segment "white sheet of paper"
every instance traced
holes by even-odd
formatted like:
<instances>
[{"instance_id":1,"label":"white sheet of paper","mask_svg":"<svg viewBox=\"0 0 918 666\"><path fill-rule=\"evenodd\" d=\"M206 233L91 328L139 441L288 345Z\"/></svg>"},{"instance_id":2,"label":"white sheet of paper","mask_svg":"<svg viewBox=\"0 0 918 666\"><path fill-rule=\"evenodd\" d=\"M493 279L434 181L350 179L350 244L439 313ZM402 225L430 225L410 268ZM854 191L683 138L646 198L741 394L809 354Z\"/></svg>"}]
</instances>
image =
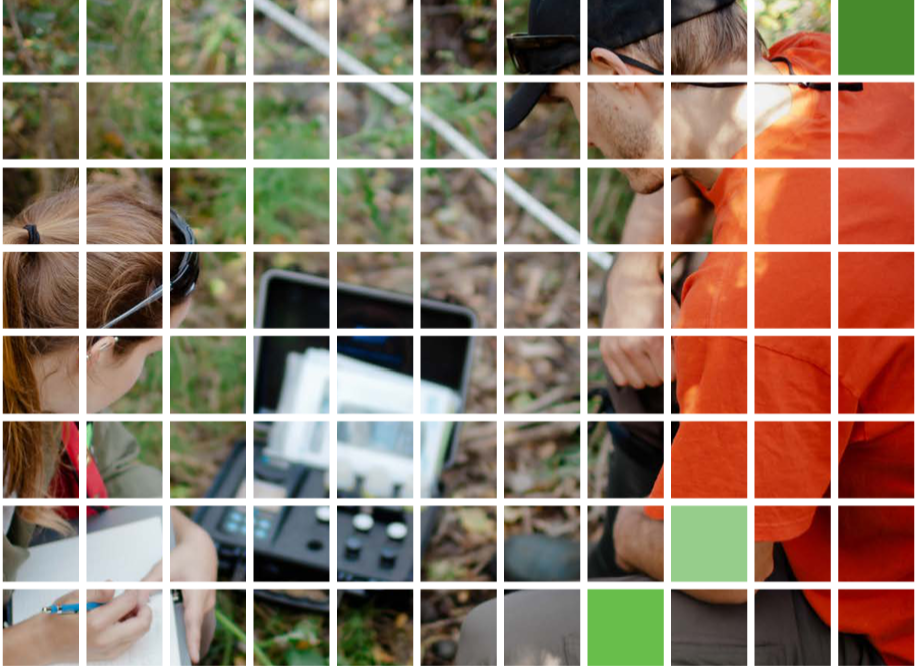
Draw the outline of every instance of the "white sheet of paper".
<instances>
[{"instance_id":1,"label":"white sheet of paper","mask_svg":"<svg viewBox=\"0 0 918 666\"><path fill-rule=\"evenodd\" d=\"M176 620L171 595L168 591L150 597L149 603L153 616L150 630L124 653L114 660L108 661L94 661L93 664L117 664L121 666L155 666L163 664L162 655L163 627L163 608L165 604L170 622L171 637L170 644L170 664L181 664L176 634ZM16 590L13 597L14 621L18 623L40 612L41 608L52 603L66 592L61 590ZM123 590L118 590L115 594L121 594Z\"/></svg>"},{"instance_id":2,"label":"white sheet of paper","mask_svg":"<svg viewBox=\"0 0 918 666\"><path fill-rule=\"evenodd\" d=\"M104 581L139 581L163 558L163 536L162 521L159 516L145 519L90 533L87 538L87 581L97 582Z\"/></svg>"},{"instance_id":3,"label":"white sheet of paper","mask_svg":"<svg viewBox=\"0 0 918 666\"><path fill-rule=\"evenodd\" d=\"M38 582L79 581L79 547L78 538L74 536L29 548L29 556L23 563L17 573L16 580L21 581Z\"/></svg>"}]
</instances>

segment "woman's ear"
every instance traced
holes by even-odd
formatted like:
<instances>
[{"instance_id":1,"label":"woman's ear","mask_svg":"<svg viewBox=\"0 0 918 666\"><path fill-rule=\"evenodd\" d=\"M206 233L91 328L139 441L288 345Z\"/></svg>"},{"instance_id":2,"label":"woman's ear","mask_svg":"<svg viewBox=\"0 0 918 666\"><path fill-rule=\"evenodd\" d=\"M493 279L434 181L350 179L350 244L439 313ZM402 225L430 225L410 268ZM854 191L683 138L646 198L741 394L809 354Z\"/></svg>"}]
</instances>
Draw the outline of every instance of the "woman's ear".
<instances>
[{"instance_id":1,"label":"woman's ear","mask_svg":"<svg viewBox=\"0 0 918 666\"><path fill-rule=\"evenodd\" d=\"M110 355L113 353L115 345L118 341L118 338L113 336L105 336L96 339L90 347L86 357L88 364L96 363L106 357L110 358Z\"/></svg>"}]
</instances>

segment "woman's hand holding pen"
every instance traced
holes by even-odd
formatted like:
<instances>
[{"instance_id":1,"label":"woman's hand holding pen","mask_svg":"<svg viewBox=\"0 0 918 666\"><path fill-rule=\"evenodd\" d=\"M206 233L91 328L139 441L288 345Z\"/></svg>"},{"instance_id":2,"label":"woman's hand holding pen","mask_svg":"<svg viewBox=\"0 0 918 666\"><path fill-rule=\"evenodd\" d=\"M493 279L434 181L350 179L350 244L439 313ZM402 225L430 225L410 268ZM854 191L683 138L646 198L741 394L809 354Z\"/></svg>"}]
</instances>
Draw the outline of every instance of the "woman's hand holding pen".
<instances>
[{"instance_id":1,"label":"woman's hand holding pen","mask_svg":"<svg viewBox=\"0 0 918 666\"><path fill-rule=\"evenodd\" d=\"M151 609L146 604L146 594L142 598L137 591L128 591L114 599L114 590L87 590L87 602L105 604L87 613L87 648L89 661L116 659L149 630L152 619ZM75 663L79 662L79 617L77 613L54 614L40 613L4 631L4 659L5 663L32 664ZM56 607L79 603L79 591L73 591L55 600Z\"/></svg>"},{"instance_id":2,"label":"woman's hand holding pen","mask_svg":"<svg viewBox=\"0 0 918 666\"><path fill-rule=\"evenodd\" d=\"M149 593L145 591L127 590L115 598L113 590L87 590L87 601L105 604L86 614L87 630L87 661L112 660L121 655L139 639L149 631L153 617L152 611L148 603Z\"/></svg>"}]
</instances>

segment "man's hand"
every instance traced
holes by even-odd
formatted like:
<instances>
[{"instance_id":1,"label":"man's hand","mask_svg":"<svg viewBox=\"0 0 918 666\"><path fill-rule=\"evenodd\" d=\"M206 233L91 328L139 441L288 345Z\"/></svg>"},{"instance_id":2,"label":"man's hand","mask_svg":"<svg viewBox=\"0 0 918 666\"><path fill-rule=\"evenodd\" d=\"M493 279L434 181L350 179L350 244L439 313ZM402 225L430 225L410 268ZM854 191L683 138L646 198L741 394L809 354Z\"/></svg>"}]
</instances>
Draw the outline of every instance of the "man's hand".
<instances>
[{"instance_id":1,"label":"man's hand","mask_svg":"<svg viewBox=\"0 0 918 666\"><path fill-rule=\"evenodd\" d=\"M616 564L625 571L630 573L637 572L642 573L656 580L663 580L664 576L664 523L647 517L641 506L622 506L618 509L613 530L613 541L615 545Z\"/></svg>"}]
</instances>

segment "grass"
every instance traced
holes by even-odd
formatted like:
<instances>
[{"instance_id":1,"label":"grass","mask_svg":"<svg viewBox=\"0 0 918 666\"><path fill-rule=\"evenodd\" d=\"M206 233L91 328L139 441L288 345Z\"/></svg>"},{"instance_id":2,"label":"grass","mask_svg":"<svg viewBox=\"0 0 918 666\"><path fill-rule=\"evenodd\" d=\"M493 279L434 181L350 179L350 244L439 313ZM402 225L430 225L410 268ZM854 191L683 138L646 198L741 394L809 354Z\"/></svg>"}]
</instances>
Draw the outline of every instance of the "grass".
<instances>
[{"instance_id":1,"label":"grass","mask_svg":"<svg viewBox=\"0 0 918 666\"><path fill-rule=\"evenodd\" d=\"M387 3L372 2L368 0L338 0L338 46L380 74L412 74L412 4L404 0L393 0Z\"/></svg>"},{"instance_id":2,"label":"grass","mask_svg":"<svg viewBox=\"0 0 918 666\"><path fill-rule=\"evenodd\" d=\"M327 159L329 155L328 122L328 84L319 83L278 84L274 83L255 83L254 123L255 127L254 147L255 159Z\"/></svg>"},{"instance_id":3,"label":"grass","mask_svg":"<svg viewBox=\"0 0 918 666\"><path fill-rule=\"evenodd\" d=\"M358 243L407 244L412 243L412 173L410 169L372 169L356 168L350 169L338 168L338 241L350 244Z\"/></svg>"},{"instance_id":4,"label":"grass","mask_svg":"<svg viewBox=\"0 0 918 666\"><path fill-rule=\"evenodd\" d=\"M507 169L506 176L511 177L527 191L574 229L580 230L580 169L530 169ZM532 243L562 243L561 239L537 222L527 213L522 210L513 198L505 195L505 241Z\"/></svg>"},{"instance_id":5,"label":"grass","mask_svg":"<svg viewBox=\"0 0 918 666\"><path fill-rule=\"evenodd\" d=\"M219 75L245 74L245 4L243 0L171 0L170 11L171 24L170 47L170 69L172 74Z\"/></svg>"},{"instance_id":6,"label":"grass","mask_svg":"<svg viewBox=\"0 0 918 666\"><path fill-rule=\"evenodd\" d=\"M267 168L254 170L254 198L255 242L277 244L285 243L322 244L329 242L330 189L328 168Z\"/></svg>"},{"instance_id":7,"label":"grass","mask_svg":"<svg viewBox=\"0 0 918 666\"><path fill-rule=\"evenodd\" d=\"M256 10L254 28L254 74L329 74L329 63L327 58L287 33L275 23ZM328 3L315 3L310 6L315 9L311 16L298 16L312 28L327 38L329 32ZM292 14L297 15L298 0L275 0L275 4Z\"/></svg>"},{"instance_id":8,"label":"grass","mask_svg":"<svg viewBox=\"0 0 918 666\"><path fill-rule=\"evenodd\" d=\"M256 662L265 666L276 664L296 664L302 666L314 665L319 666L329 664L329 619L327 613L311 612L303 612L257 600L254 605L255 619L255 650Z\"/></svg>"},{"instance_id":9,"label":"grass","mask_svg":"<svg viewBox=\"0 0 918 666\"><path fill-rule=\"evenodd\" d=\"M144 159L162 159L162 86L158 83L120 83L87 83L87 158L92 159L116 159L121 158Z\"/></svg>"},{"instance_id":10,"label":"grass","mask_svg":"<svg viewBox=\"0 0 918 666\"><path fill-rule=\"evenodd\" d=\"M216 626L213 640L207 653L198 663L216 665L245 664L246 644L246 604L245 591L217 590L215 614Z\"/></svg>"},{"instance_id":11,"label":"grass","mask_svg":"<svg viewBox=\"0 0 918 666\"><path fill-rule=\"evenodd\" d=\"M194 229L197 241L203 244L243 244L246 240L246 174L244 168L174 168L170 169L171 205L186 218Z\"/></svg>"},{"instance_id":12,"label":"grass","mask_svg":"<svg viewBox=\"0 0 918 666\"><path fill-rule=\"evenodd\" d=\"M246 378L245 373L246 341L244 337L197 337L172 337L171 342L170 374L171 378L171 411L175 413L221 413L244 413Z\"/></svg>"},{"instance_id":13,"label":"grass","mask_svg":"<svg viewBox=\"0 0 918 666\"><path fill-rule=\"evenodd\" d=\"M170 494L173 499L203 498L211 486L218 471L230 454L236 441L245 438L245 424L236 422L171 422L170 427Z\"/></svg>"},{"instance_id":14,"label":"grass","mask_svg":"<svg viewBox=\"0 0 918 666\"><path fill-rule=\"evenodd\" d=\"M411 108L395 106L362 83L339 83L337 87L338 101L338 120L337 157L344 159L407 159L412 157L413 129Z\"/></svg>"},{"instance_id":15,"label":"grass","mask_svg":"<svg viewBox=\"0 0 918 666\"><path fill-rule=\"evenodd\" d=\"M367 599L352 597L344 597L338 609L338 662L352 666L367 666L379 664L412 664L412 625L410 613L384 606L381 599L375 595ZM409 604L411 592L407 590L407 598ZM394 592L387 592L388 596L399 594Z\"/></svg>"},{"instance_id":16,"label":"grass","mask_svg":"<svg viewBox=\"0 0 918 666\"><path fill-rule=\"evenodd\" d=\"M244 329L246 322L246 259L244 253L232 252L208 252L200 254L201 269L193 299L193 304L183 324L183 328L229 328Z\"/></svg>"},{"instance_id":17,"label":"grass","mask_svg":"<svg viewBox=\"0 0 918 666\"><path fill-rule=\"evenodd\" d=\"M87 74L145 74L156 75L162 73L162 0L91 0L87 5Z\"/></svg>"},{"instance_id":18,"label":"grass","mask_svg":"<svg viewBox=\"0 0 918 666\"><path fill-rule=\"evenodd\" d=\"M492 83L474 82L476 83L438 83L422 84L421 90L422 104L451 125L488 157L496 158L496 85ZM459 154L437 134L426 126L422 131L422 157L426 159L443 158L465 158L465 155Z\"/></svg>"},{"instance_id":19,"label":"grass","mask_svg":"<svg viewBox=\"0 0 918 666\"><path fill-rule=\"evenodd\" d=\"M8 75L39 74L77 74L79 65L79 0L19 0L15 3L8 0L4 4L3 73Z\"/></svg>"},{"instance_id":20,"label":"grass","mask_svg":"<svg viewBox=\"0 0 918 666\"><path fill-rule=\"evenodd\" d=\"M171 130L170 135L171 157L177 159L244 159L246 148L246 92L244 83L171 83Z\"/></svg>"},{"instance_id":21,"label":"grass","mask_svg":"<svg viewBox=\"0 0 918 666\"><path fill-rule=\"evenodd\" d=\"M620 171L613 169L589 168L588 173L588 231L590 240L600 243L619 243L629 209L634 198L634 193L631 189L626 178Z\"/></svg>"},{"instance_id":22,"label":"grass","mask_svg":"<svg viewBox=\"0 0 918 666\"><path fill-rule=\"evenodd\" d=\"M3 152L6 159L78 159L79 153L78 83L14 83L8 82L3 84Z\"/></svg>"}]
</instances>

